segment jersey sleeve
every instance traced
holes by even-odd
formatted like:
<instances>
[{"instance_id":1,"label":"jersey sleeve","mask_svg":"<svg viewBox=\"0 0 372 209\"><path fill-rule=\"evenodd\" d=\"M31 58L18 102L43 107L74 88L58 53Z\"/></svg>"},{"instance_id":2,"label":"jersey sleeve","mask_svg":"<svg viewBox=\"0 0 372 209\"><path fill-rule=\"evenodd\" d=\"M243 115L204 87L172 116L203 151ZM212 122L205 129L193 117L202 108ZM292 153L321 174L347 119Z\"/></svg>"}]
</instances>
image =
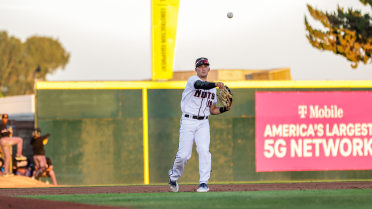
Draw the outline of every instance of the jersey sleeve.
<instances>
[{"instance_id":1,"label":"jersey sleeve","mask_svg":"<svg viewBox=\"0 0 372 209\"><path fill-rule=\"evenodd\" d=\"M215 83L206 81L205 81L198 80L194 82L194 87L197 89L204 89L208 90L216 87Z\"/></svg>"},{"instance_id":2,"label":"jersey sleeve","mask_svg":"<svg viewBox=\"0 0 372 209\"><path fill-rule=\"evenodd\" d=\"M188 80L187 85L188 87L194 90L195 89L194 84L197 80L202 80L196 76L191 76Z\"/></svg>"}]
</instances>

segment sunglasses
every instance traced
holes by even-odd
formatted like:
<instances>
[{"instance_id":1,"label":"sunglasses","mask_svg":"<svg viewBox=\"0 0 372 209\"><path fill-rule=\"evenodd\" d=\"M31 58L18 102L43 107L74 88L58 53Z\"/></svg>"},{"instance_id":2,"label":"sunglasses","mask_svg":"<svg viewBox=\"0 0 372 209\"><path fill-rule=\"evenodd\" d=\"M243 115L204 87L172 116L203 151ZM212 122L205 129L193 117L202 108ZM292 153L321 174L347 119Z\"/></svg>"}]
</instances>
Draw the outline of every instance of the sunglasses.
<instances>
[{"instance_id":1,"label":"sunglasses","mask_svg":"<svg viewBox=\"0 0 372 209\"><path fill-rule=\"evenodd\" d=\"M209 64L208 60L201 60L197 63L197 67L199 67L199 66L204 64L209 65Z\"/></svg>"}]
</instances>

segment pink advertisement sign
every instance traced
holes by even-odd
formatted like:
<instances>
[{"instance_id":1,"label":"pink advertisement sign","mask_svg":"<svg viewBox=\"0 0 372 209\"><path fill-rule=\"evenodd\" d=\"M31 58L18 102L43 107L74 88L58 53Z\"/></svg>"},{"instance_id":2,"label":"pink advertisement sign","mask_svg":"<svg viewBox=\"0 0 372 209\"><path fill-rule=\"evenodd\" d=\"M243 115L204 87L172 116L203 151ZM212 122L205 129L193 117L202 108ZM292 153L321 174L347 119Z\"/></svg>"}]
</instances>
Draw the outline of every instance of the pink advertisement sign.
<instances>
[{"instance_id":1,"label":"pink advertisement sign","mask_svg":"<svg viewBox=\"0 0 372 209\"><path fill-rule=\"evenodd\" d=\"M372 170L372 91L330 91L328 92L256 92L255 99L255 108L256 114L255 130L256 172L284 171L315 171L338 170Z\"/></svg>"}]
</instances>

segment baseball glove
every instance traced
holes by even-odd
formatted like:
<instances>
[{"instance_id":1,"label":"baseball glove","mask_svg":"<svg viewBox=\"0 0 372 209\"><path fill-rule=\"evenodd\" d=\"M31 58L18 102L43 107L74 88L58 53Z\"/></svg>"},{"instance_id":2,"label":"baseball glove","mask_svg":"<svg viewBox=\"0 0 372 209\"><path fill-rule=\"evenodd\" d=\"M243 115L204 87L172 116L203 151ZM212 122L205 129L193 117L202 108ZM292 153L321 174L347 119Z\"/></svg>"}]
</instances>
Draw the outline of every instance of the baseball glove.
<instances>
[{"instance_id":1,"label":"baseball glove","mask_svg":"<svg viewBox=\"0 0 372 209\"><path fill-rule=\"evenodd\" d=\"M225 85L223 89L220 89L218 96L218 98L221 103L224 107L227 107L231 105L232 101L232 96L233 96L231 91L228 87L228 86Z\"/></svg>"}]
</instances>

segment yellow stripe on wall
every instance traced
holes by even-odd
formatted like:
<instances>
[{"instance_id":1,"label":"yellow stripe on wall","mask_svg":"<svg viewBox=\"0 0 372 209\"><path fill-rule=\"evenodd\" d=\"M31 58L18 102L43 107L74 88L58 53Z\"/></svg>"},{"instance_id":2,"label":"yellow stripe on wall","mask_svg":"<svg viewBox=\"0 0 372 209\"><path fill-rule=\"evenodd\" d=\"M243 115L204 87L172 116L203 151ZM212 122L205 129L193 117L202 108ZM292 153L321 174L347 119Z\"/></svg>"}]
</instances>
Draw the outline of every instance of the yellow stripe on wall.
<instances>
[{"instance_id":1,"label":"yellow stripe on wall","mask_svg":"<svg viewBox=\"0 0 372 209\"><path fill-rule=\"evenodd\" d=\"M144 184L149 184L149 159L148 136L148 102L147 89L145 88L144 87L142 91L143 113L143 148L144 168Z\"/></svg>"},{"instance_id":2,"label":"yellow stripe on wall","mask_svg":"<svg viewBox=\"0 0 372 209\"><path fill-rule=\"evenodd\" d=\"M186 81L172 81L164 82L142 81L73 81L51 82L43 81L41 82L37 82L36 87L38 90L47 89L62 89L60 90L67 89L141 89L145 88L152 89L183 89L186 85Z\"/></svg>"},{"instance_id":3,"label":"yellow stripe on wall","mask_svg":"<svg viewBox=\"0 0 372 209\"><path fill-rule=\"evenodd\" d=\"M43 81L41 82L37 82L36 87L38 90L47 89L141 89L145 88L150 89L184 89L186 85L186 81L168 81L164 82L148 81L79 81L57 82L51 82ZM372 81L366 81L368 80L364 81L222 81L227 85L232 88L368 88L372 87Z\"/></svg>"},{"instance_id":4,"label":"yellow stripe on wall","mask_svg":"<svg viewBox=\"0 0 372 209\"><path fill-rule=\"evenodd\" d=\"M222 81L227 85L232 88L368 88L372 87L372 81L367 80L363 81L307 81L296 81L290 80L292 81Z\"/></svg>"}]
</instances>

